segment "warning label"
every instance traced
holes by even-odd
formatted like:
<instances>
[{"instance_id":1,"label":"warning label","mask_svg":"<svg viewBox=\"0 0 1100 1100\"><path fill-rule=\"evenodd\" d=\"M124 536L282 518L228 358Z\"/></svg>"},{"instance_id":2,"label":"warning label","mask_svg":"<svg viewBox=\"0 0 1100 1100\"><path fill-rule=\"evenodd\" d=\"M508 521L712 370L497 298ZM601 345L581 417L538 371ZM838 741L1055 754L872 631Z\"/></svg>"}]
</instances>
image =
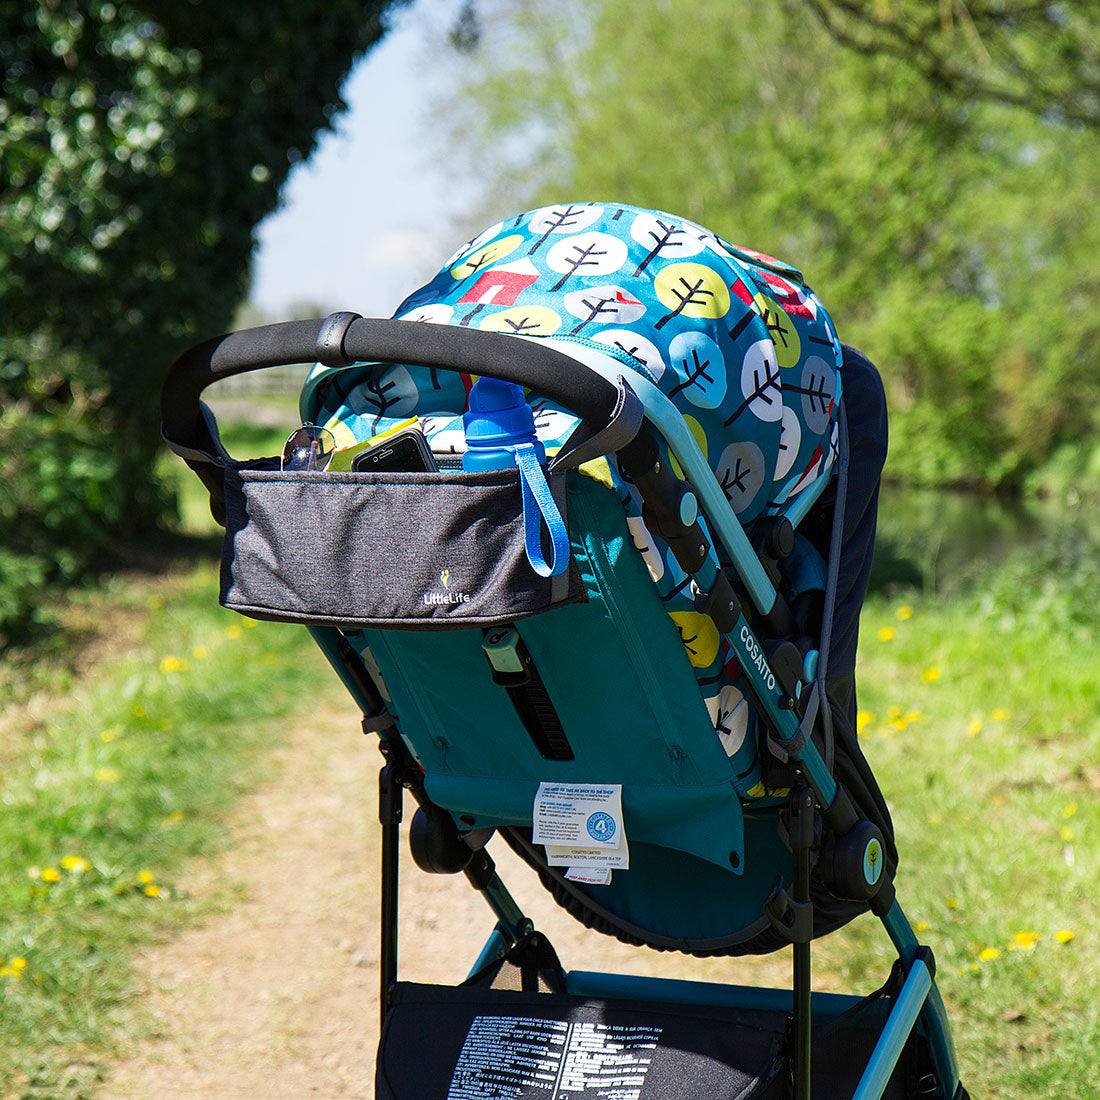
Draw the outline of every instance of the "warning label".
<instances>
[{"instance_id":1,"label":"warning label","mask_svg":"<svg viewBox=\"0 0 1100 1100\"><path fill-rule=\"evenodd\" d=\"M574 1023L523 1017L478 1017L470 1025L447 1096L447 1100L639 1100L661 1029L656 1027L579 1022Z\"/></svg>"}]
</instances>

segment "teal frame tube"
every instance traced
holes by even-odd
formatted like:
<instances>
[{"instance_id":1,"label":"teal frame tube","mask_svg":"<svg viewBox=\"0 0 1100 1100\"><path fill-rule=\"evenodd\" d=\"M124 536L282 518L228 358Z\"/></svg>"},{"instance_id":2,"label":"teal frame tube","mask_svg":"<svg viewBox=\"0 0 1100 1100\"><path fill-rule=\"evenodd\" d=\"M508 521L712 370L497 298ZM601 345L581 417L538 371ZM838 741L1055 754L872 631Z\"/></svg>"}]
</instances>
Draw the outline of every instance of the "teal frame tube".
<instances>
[{"instance_id":1,"label":"teal frame tube","mask_svg":"<svg viewBox=\"0 0 1100 1100\"><path fill-rule=\"evenodd\" d=\"M920 1014L933 984L932 973L922 959L915 959L898 995L855 1092L851 1100L879 1100L883 1093Z\"/></svg>"}]
</instances>

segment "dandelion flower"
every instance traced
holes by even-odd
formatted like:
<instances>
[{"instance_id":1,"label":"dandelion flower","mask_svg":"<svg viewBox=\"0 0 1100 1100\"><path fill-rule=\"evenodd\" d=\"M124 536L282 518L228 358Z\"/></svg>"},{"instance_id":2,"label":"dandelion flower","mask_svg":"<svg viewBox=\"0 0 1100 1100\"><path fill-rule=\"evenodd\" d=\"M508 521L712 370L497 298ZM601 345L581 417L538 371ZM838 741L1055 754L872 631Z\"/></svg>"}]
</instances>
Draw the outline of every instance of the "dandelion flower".
<instances>
[{"instance_id":1,"label":"dandelion flower","mask_svg":"<svg viewBox=\"0 0 1100 1100\"><path fill-rule=\"evenodd\" d=\"M887 642L893 640L896 636L896 630L892 627L887 626L880 629L878 633L878 639L883 642Z\"/></svg>"},{"instance_id":2,"label":"dandelion flower","mask_svg":"<svg viewBox=\"0 0 1100 1100\"><path fill-rule=\"evenodd\" d=\"M42 870L41 875L41 879L48 883L55 883L59 881L61 877L59 870L51 866Z\"/></svg>"},{"instance_id":3,"label":"dandelion flower","mask_svg":"<svg viewBox=\"0 0 1100 1100\"><path fill-rule=\"evenodd\" d=\"M97 781L104 782L116 782L119 778L119 774L115 769L108 767L100 767L94 772L94 777Z\"/></svg>"},{"instance_id":4,"label":"dandelion flower","mask_svg":"<svg viewBox=\"0 0 1100 1100\"><path fill-rule=\"evenodd\" d=\"M202 660L208 657L210 652L207 646L200 644L193 647L192 651L192 655L195 659Z\"/></svg>"},{"instance_id":5,"label":"dandelion flower","mask_svg":"<svg viewBox=\"0 0 1100 1100\"><path fill-rule=\"evenodd\" d=\"M914 610L911 606L906 604L898 608L896 612L896 616L898 620L905 621L912 617Z\"/></svg>"},{"instance_id":6,"label":"dandelion flower","mask_svg":"<svg viewBox=\"0 0 1100 1100\"><path fill-rule=\"evenodd\" d=\"M225 635L230 639L235 640L241 638L243 634L242 628L236 624L231 624L225 628Z\"/></svg>"},{"instance_id":7,"label":"dandelion flower","mask_svg":"<svg viewBox=\"0 0 1100 1100\"><path fill-rule=\"evenodd\" d=\"M1063 818L1067 819L1075 814L1079 808L1077 801L1072 801L1063 808L1062 814Z\"/></svg>"},{"instance_id":8,"label":"dandelion flower","mask_svg":"<svg viewBox=\"0 0 1100 1100\"><path fill-rule=\"evenodd\" d=\"M904 715L906 722L911 723L917 722L923 719L923 713L917 710L910 710Z\"/></svg>"},{"instance_id":9,"label":"dandelion flower","mask_svg":"<svg viewBox=\"0 0 1100 1100\"><path fill-rule=\"evenodd\" d=\"M948 908L952 910L957 910L959 907L959 902L957 898L952 897L948 899L946 903Z\"/></svg>"},{"instance_id":10,"label":"dandelion flower","mask_svg":"<svg viewBox=\"0 0 1100 1100\"><path fill-rule=\"evenodd\" d=\"M81 874L91 868L91 864L86 858L70 855L65 857L61 861L61 867L66 870L74 874Z\"/></svg>"},{"instance_id":11,"label":"dandelion flower","mask_svg":"<svg viewBox=\"0 0 1100 1100\"><path fill-rule=\"evenodd\" d=\"M1019 950L1033 950L1036 944L1040 938L1039 934L1033 931L1022 931L1014 934L1012 948Z\"/></svg>"},{"instance_id":12,"label":"dandelion flower","mask_svg":"<svg viewBox=\"0 0 1100 1100\"><path fill-rule=\"evenodd\" d=\"M923 932L928 930L930 926L927 922L923 921L917 921L914 926L914 931L919 932Z\"/></svg>"},{"instance_id":13,"label":"dandelion flower","mask_svg":"<svg viewBox=\"0 0 1100 1100\"><path fill-rule=\"evenodd\" d=\"M180 810L174 810L164 818L164 822L168 824L175 824L184 821L184 813Z\"/></svg>"},{"instance_id":14,"label":"dandelion flower","mask_svg":"<svg viewBox=\"0 0 1100 1100\"><path fill-rule=\"evenodd\" d=\"M977 718L972 720L968 728L968 733L970 737L976 737L981 732L982 726L982 720Z\"/></svg>"},{"instance_id":15,"label":"dandelion flower","mask_svg":"<svg viewBox=\"0 0 1100 1100\"><path fill-rule=\"evenodd\" d=\"M902 708L896 705L891 705L887 712L887 718L890 720L897 720L902 714Z\"/></svg>"},{"instance_id":16,"label":"dandelion flower","mask_svg":"<svg viewBox=\"0 0 1100 1100\"><path fill-rule=\"evenodd\" d=\"M984 962L991 961L999 957L1001 953L1000 950L994 947L986 947L981 950L979 954L979 959Z\"/></svg>"},{"instance_id":17,"label":"dandelion flower","mask_svg":"<svg viewBox=\"0 0 1100 1100\"><path fill-rule=\"evenodd\" d=\"M1069 843L1073 841L1075 835L1072 829L1063 825L1058 830L1060 837L1064 842Z\"/></svg>"},{"instance_id":18,"label":"dandelion flower","mask_svg":"<svg viewBox=\"0 0 1100 1100\"><path fill-rule=\"evenodd\" d=\"M145 895L154 898L160 897L160 887L154 883L149 883L142 888Z\"/></svg>"},{"instance_id":19,"label":"dandelion flower","mask_svg":"<svg viewBox=\"0 0 1100 1100\"><path fill-rule=\"evenodd\" d=\"M992 711L990 716L993 721L1003 721L1007 719L1009 715L1009 711L1003 708L994 708Z\"/></svg>"},{"instance_id":20,"label":"dandelion flower","mask_svg":"<svg viewBox=\"0 0 1100 1100\"><path fill-rule=\"evenodd\" d=\"M873 722L875 717L873 713L866 710L858 710L856 719L857 734L862 733Z\"/></svg>"},{"instance_id":21,"label":"dandelion flower","mask_svg":"<svg viewBox=\"0 0 1100 1100\"><path fill-rule=\"evenodd\" d=\"M1067 929L1056 931L1054 939L1060 944L1067 944L1075 938L1075 932Z\"/></svg>"},{"instance_id":22,"label":"dandelion flower","mask_svg":"<svg viewBox=\"0 0 1100 1100\"><path fill-rule=\"evenodd\" d=\"M99 739L104 743L109 743L117 738L121 733L121 727L116 725L102 731L99 735Z\"/></svg>"},{"instance_id":23,"label":"dandelion flower","mask_svg":"<svg viewBox=\"0 0 1100 1100\"><path fill-rule=\"evenodd\" d=\"M148 884L153 882L154 877L150 871L146 870L142 870L137 874L138 881L144 884Z\"/></svg>"},{"instance_id":24,"label":"dandelion flower","mask_svg":"<svg viewBox=\"0 0 1100 1100\"><path fill-rule=\"evenodd\" d=\"M921 675L922 680L926 683L932 683L938 681L941 677L941 670L937 667L931 666L924 669Z\"/></svg>"},{"instance_id":25,"label":"dandelion flower","mask_svg":"<svg viewBox=\"0 0 1100 1100\"><path fill-rule=\"evenodd\" d=\"M185 671L188 667L188 662L174 655L169 655L161 660L159 667L161 672L166 675L178 671Z\"/></svg>"},{"instance_id":26,"label":"dandelion flower","mask_svg":"<svg viewBox=\"0 0 1100 1100\"><path fill-rule=\"evenodd\" d=\"M27 965L26 959L20 956L18 956L11 959L8 965L13 969L17 971L21 971L25 969Z\"/></svg>"}]
</instances>

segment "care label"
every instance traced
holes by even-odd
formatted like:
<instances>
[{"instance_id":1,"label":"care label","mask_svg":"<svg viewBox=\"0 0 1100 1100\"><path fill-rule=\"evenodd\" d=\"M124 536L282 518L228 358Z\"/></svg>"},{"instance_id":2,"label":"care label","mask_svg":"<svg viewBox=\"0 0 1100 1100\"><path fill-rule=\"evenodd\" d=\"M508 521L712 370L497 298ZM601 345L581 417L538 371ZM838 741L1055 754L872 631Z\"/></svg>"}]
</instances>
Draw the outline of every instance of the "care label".
<instances>
[{"instance_id":1,"label":"care label","mask_svg":"<svg viewBox=\"0 0 1100 1100\"><path fill-rule=\"evenodd\" d=\"M612 869L626 869L629 865L629 852L623 822L621 804L621 785L591 785L542 783L536 796L533 817L533 840L545 846L548 865L569 867L566 877L573 881L596 885L608 885Z\"/></svg>"},{"instance_id":2,"label":"care label","mask_svg":"<svg viewBox=\"0 0 1100 1100\"><path fill-rule=\"evenodd\" d=\"M533 841L538 844L595 849L618 849L623 836L621 801L621 784L600 786L596 785L549 783L540 783L534 802L533 823Z\"/></svg>"}]
</instances>

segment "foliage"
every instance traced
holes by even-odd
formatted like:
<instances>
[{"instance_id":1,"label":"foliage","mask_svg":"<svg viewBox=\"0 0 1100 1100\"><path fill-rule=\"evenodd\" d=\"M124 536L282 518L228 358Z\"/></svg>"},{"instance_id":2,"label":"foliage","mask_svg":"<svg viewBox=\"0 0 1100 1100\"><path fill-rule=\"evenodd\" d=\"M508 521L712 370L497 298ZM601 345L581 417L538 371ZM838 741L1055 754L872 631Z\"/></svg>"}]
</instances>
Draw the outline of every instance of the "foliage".
<instances>
[{"instance_id":1,"label":"foliage","mask_svg":"<svg viewBox=\"0 0 1100 1100\"><path fill-rule=\"evenodd\" d=\"M919 0L799 0L814 11L823 24L838 41L863 54L883 54L912 67L936 86L1021 107L1031 112L1100 129L1100 42L1096 35L1096 8L1092 0L956 0L935 5Z\"/></svg>"},{"instance_id":2,"label":"foliage","mask_svg":"<svg viewBox=\"0 0 1100 1100\"><path fill-rule=\"evenodd\" d=\"M0 296L4 311L0 341L0 480L13 489L20 506L5 505L4 519L17 536L0 558L0 632L23 607L22 587L75 570L111 535L137 535L147 530L163 509L152 475L152 457L158 441L158 389L166 367L190 342L226 329L245 288L254 225L273 208L290 166L310 152L318 128L328 125L341 106L339 85L356 55L380 36L386 0L335 0L320 17L307 5L160 1L0 0Z\"/></svg>"},{"instance_id":3,"label":"foliage","mask_svg":"<svg viewBox=\"0 0 1100 1100\"><path fill-rule=\"evenodd\" d=\"M863 347L883 369L891 405L893 475L914 482L1016 488L1061 445L1078 445L1099 428L1100 375L1095 368L1100 322L1089 307L1100 272L1100 226L1091 198L1100 182L1096 134L995 104L969 102L949 94L886 55L864 56L836 45L804 8L708 0L639 5L617 0L565 8L549 34L523 0L504 1L483 10L480 63L490 76L472 76L470 99L482 109L485 161L509 174L515 203L607 197L686 214L728 238L794 261L833 312L844 338Z\"/></svg>"}]
</instances>

